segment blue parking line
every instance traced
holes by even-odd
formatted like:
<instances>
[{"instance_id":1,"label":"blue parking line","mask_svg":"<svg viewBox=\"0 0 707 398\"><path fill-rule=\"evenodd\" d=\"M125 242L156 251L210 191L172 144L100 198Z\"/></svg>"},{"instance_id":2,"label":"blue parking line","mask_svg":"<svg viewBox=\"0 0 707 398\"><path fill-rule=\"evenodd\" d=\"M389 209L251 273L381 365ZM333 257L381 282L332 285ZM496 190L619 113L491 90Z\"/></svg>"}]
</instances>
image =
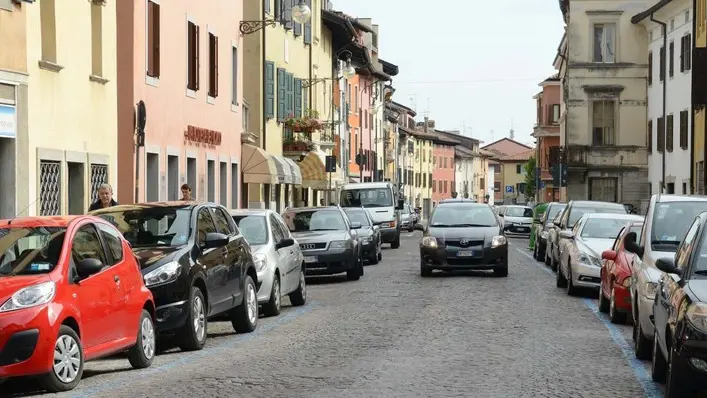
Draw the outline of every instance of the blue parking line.
<instances>
[{"instance_id":1,"label":"blue parking line","mask_svg":"<svg viewBox=\"0 0 707 398\"><path fill-rule=\"evenodd\" d=\"M631 368L639 384L644 391L646 398L661 398L664 396L657 385L652 380L642 361L636 358L633 352L632 345L628 343L617 326L613 324L604 316L598 311L598 307L595 300L585 298L583 301L585 305L603 324L607 328L612 339L617 347L621 350L622 354ZM516 251L532 261L530 262L548 274L554 275L554 272L543 263L537 262L532 256L516 246Z\"/></svg>"},{"instance_id":2,"label":"blue parking line","mask_svg":"<svg viewBox=\"0 0 707 398\"><path fill-rule=\"evenodd\" d=\"M256 330L251 333L238 335L231 338L227 338L215 345L206 347L202 350L191 353L184 353L177 359L170 361L159 366L153 367L137 372L130 372L124 377L110 380L100 383L96 386L82 391L72 397L79 398L87 398L111 390L116 390L127 385L154 375L160 373L171 370L177 366L186 364L195 360L213 355L232 347L237 344L252 340L285 324L292 321L300 316L312 311L318 307L318 303L312 302L304 306L296 309L280 317L276 320L263 326L259 326Z\"/></svg>"}]
</instances>

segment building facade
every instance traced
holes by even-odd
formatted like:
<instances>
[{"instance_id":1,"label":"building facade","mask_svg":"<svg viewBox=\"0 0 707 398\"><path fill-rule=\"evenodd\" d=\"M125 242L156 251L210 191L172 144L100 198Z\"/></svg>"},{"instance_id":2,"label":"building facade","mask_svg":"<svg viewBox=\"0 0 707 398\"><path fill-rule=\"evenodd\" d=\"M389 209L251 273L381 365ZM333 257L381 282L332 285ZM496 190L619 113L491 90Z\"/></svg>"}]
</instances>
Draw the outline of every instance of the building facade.
<instances>
[{"instance_id":1,"label":"building facade","mask_svg":"<svg viewBox=\"0 0 707 398\"><path fill-rule=\"evenodd\" d=\"M700 195L704 195L707 184L707 173L705 173L705 162L707 158L707 146L705 142L707 131L707 0L694 0L693 27L694 36L692 52L692 111L693 117L692 124L693 128L691 140L692 148L692 173L694 177L693 192Z\"/></svg>"},{"instance_id":2,"label":"building facade","mask_svg":"<svg viewBox=\"0 0 707 398\"><path fill-rule=\"evenodd\" d=\"M27 195L18 193L17 209L28 215L84 214L92 200L97 199L97 189L103 182L115 185L118 168L117 137L116 52L116 2L87 2L82 0L47 0L20 5L26 12L28 120L27 142L17 141L16 162L23 169L16 173L15 186L27 187ZM0 19L0 26L4 26L6 21Z\"/></svg>"},{"instance_id":3,"label":"building facade","mask_svg":"<svg viewBox=\"0 0 707 398\"><path fill-rule=\"evenodd\" d=\"M525 204L534 197L526 195L526 178L527 174L526 165L531 158L535 155L536 149L529 149L529 150L500 158L499 161L501 163L504 194L503 204Z\"/></svg>"},{"instance_id":4,"label":"building facade","mask_svg":"<svg viewBox=\"0 0 707 398\"><path fill-rule=\"evenodd\" d=\"M647 65L648 53L646 32L631 23L631 14L623 11L628 8L647 7L649 0L633 0L613 1L603 0L583 1L581 7L568 0L560 0L560 7L565 21L568 42L562 55L567 62L566 74L561 76L567 110L563 140L564 150L563 159L567 167L567 200L584 199L628 203L638 206L649 195L647 141Z\"/></svg>"},{"instance_id":5,"label":"building facade","mask_svg":"<svg viewBox=\"0 0 707 398\"><path fill-rule=\"evenodd\" d=\"M440 200L451 198L453 193L459 193L456 188L455 173L456 168L455 163L455 146L460 144L460 141L453 140L435 132L428 133L434 137L432 153L432 182L432 194L433 208Z\"/></svg>"},{"instance_id":6,"label":"building facade","mask_svg":"<svg viewBox=\"0 0 707 398\"><path fill-rule=\"evenodd\" d=\"M508 157L522 153L534 149L510 138L503 138L481 147L481 151L488 155L488 162L489 176L493 171L493 180L494 204L505 203L507 194L511 199L516 197L516 193L515 184L517 183L516 178L517 173L513 174L514 169L508 172L509 176L514 177L506 182L506 170L504 170L504 163L502 160Z\"/></svg>"},{"instance_id":7,"label":"building facade","mask_svg":"<svg viewBox=\"0 0 707 398\"><path fill-rule=\"evenodd\" d=\"M455 147L454 146L455 164L455 174L454 178L455 182L455 186L454 191L458 193L459 197L476 199L478 196L476 189L474 175L474 156L471 150L470 150L460 145Z\"/></svg>"},{"instance_id":8,"label":"building facade","mask_svg":"<svg viewBox=\"0 0 707 398\"><path fill-rule=\"evenodd\" d=\"M691 164L685 160L691 156L690 140L691 124L690 126L692 76L691 69L693 26L692 20L693 8L692 0L678 0L666 3L659 2L631 19L633 23L641 25L646 29L648 36L648 142L649 177L652 192L660 192L664 174L665 178L664 192L670 194L688 194L691 190ZM665 23L665 27L651 20L651 14L653 19Z\"/></svg>"},{"instance_id":9,"label":"building facade","mask_svg":"<svg viewBox=\"0 0 707 398\"><path fill-rule=\"evenodd\" d=\"M533 97L536 101L536 107L537 113L532 135L536 140L536 168L540 168L540 185L537 189L538 197L538 203L547 202L559 199L559 192L553 184L553 180L550 169L551 148L558 148L560 145L560 120L561 112L560 97L561 93L559 76L555 75L550 77L539 84L543 90Z\"/></svg>"},{"instance_id":10,"label":"building facade","mask_svg":"<svg viewBox=\"0 0 707 398\"><path fill-rule=\"evenodd\" d=\"M35 199L31 199L27 190L17 189L18 184L28 185L30 183L28 169L20 166L37 160L29 149L28 114L28 104L27 31L27 11L29 7L36 7L36 4L18 3L11 0L0 0L0 37L6 39L0 41L0 178L5 185L0 196L0 219L12 218L19 213L27 215L23 210L31 206ZM30 210L36 215L36 207Z\"/></svg>"}]
</instances>

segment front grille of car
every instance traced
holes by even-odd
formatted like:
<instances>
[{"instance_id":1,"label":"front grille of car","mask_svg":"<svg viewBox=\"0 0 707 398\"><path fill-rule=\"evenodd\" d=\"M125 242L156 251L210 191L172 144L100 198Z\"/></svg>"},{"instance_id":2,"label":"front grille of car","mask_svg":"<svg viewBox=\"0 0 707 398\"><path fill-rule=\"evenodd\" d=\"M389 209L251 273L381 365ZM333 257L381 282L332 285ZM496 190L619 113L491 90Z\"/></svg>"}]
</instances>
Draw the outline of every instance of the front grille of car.
<instances>
[{"instance_id":1,"label":"front grille of car","mask_svg":"<svg viewBox=\"0 0 707 398\"><path fill-rule=\"evenodd\" d=\"M444 241L447 246L462 247L483 246L484 244L484 240L465 240L464 244L463 245L461 241L464 239L445 239Z\"/></svg>"},{"instance_id":2,"label":"front grille of car","mask_svg":"<svg viewBox=\"0 0 707 398\"><path fill-rule=\"evenodd\" d=\"M322 249L326 248L327 243L303 243L305 244L300 244L300 249L303 250L311 250Z\"/></svg>"}]
</instances>

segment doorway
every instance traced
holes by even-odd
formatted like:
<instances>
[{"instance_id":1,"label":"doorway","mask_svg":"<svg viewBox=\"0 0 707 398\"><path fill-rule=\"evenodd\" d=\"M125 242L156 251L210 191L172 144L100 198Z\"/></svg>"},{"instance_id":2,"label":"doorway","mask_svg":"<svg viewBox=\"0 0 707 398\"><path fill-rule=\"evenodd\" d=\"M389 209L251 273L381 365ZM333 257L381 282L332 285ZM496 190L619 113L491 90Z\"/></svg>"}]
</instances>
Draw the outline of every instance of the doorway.
<instances>
[{"instance_id":1,"label":"doorway","mask_svg":"<svg viewBox=\"0 0 707 398\"><path fill-rule=\"evenodd\" d=\"M9 219L16 216L17 212L15 200L16 196L16 163L15 152L16 142L14 138L0 138L0 179L3 183L2 195L0 195L0 219Z\"/></svg>"},{"instance_id":2,"label":"doorway","mask_svg":"<svg viewBox=\"0 0 707 398\"><path fill-rule=\"evenodd\" d=\"M146 177L145 182L146 202L159 202L159 154L151 153L146 153Z\"/></svg>"},{"instance_id":3,"label":"doorway","mask_svg":"<svg viewBox=\"0 0 707 398\"><path fill-rule=\"evenodd\" d=\"M219 179L219 194L220 198L219 202L223 207L228 207L228 164L225 162L220 162Z\"/></svg>"},{"instance_id":4,"label":"doorway","mask_svg":"<svg viewBox=\"0 0 707 398\"><path fill-rule=\"evenodd\" d=\"M180 196L179 177L179 157L172 155L168 155L167 160L167 187L168 185L167 200L171 201L178 200Z\"/></svg>"},{"instance_id":5,"label":"doorway","mask_svg":"<svg viewBox=\"0 0 707 398\"><path fill-rule=\"evenodd\" d=\"M216 201L215 196L215 161L211 160L207 160L207 186L208 190L207 197L207 201L212 203Z\"/></svg>"},{"instance_id":6,"label":"doorway","mask_svg":"<svg viewBox=\"0 0 707 398\"><path fill-rule=\"evenodd\" d=\"M83 163L71 162L67 162L68 182L68 210L70 215L80 215L85 213L85 205L84 201L85 195L85 168Z\"/></svg>"},{"instance_id":7,"label":"doorway","mask_svg":"<svg viewBox=\"0 0 707 398\"><path fill-rule=\"evenodd\" d=\"M236 163L231 164L231 208L234 209L240 208L239 203L239 197L238 192L239 180L238 175L239 177L238 164ZM243 203L247 204L247 199Z\"/></svg>"},{"instance_id":8,"label":"doorway","mask_svg":"<svg viewBox=\"0 0 707 398\"><path fill-rule=\"evenodd\" d=\"M187 158L187 168L186 172L187 176L187 183L192 191L192 199L195 200L197 199L197 189L196 185L197 179L197 169L196 158Z\"/></svg>"}]
</instances>

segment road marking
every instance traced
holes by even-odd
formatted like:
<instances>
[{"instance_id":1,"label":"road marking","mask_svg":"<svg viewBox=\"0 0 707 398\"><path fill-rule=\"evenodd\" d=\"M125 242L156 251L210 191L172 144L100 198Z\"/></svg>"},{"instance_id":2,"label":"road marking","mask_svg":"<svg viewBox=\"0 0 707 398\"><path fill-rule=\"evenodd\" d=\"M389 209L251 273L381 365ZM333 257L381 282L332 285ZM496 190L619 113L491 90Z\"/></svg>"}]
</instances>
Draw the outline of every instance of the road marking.
<instances>
[{"instance_id":1,"label":"road marking","mask_svg":"<svg viewBox=\"0 0 707 398\"><path fill-rule=\"evenodd\" d=\"M633 350L632 345L627 342L620 329L599 312L597 304L593 299L586 298L582 301L588 309L599 319L608 330L611 338L615 344L621 351L625 359L631 368L639 384L644 391L646 398L658 398L663 397L663 394L654 382L645 367L643 362L635 357ZM543 263L537 261L528 253L515 245L513 245L516 251L529 259L535 265L540 268L549 275L553 275L555 273Z\"/></svg>"},{"instance_id":2,"label":"road marking","mask_svg":"<svg viewBox=\"0 0 707 398\"><path fill-rule=\"evenodd\" d=\"M72 396L78 398L90 397L111 390L116 390L134 382L172 369L177 366L186 364L220 352L237 344L252 340L285 324L290 322L303 315L314 310L320 306L316 301L286 314L273 322L259 327L251 333L239 335L224 339L216 345L207 347L202 350L191 353L183 352L178 358L155 367L145 369L138 373L131 372L123 377L108 380L88 389L82 391Z\"/></svg>"}]
</instances>

